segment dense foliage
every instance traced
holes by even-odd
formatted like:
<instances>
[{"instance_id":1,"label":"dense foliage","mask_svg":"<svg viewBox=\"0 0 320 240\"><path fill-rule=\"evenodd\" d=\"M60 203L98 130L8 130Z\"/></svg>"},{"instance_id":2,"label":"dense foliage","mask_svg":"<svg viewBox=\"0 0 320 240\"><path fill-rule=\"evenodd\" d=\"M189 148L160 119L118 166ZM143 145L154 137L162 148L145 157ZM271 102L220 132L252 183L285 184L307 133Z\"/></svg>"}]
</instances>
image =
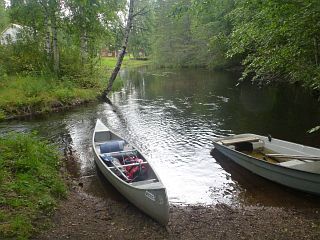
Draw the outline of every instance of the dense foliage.
<instances>
[{"instance_id":1,"label":"dense foliage","mask_svg":"<svg viewBox=\"0 0 320 240\"><path fill-rule=\"evenodd\" d=\"M1 18L0 23L0 33L4 30L7 25L9 20L8 17L7 12L5 10L5 2L4 0L0 0L0 20Z\"/></svg>"},{"instance_id":2,"label":"dense foliage","mask_svg":"<svg viewBox=\"0 0 320 240\"><path fill-rule=\"evenodd\" d=\"M304 1L297 0L291 1L267 0L223 0L196 0L158 0L155 4L155 11L156 15L153 44L153 52L156 62L161 65L182 66L203 66L211 68L228 68L241 65L244 67L243 78L247 77L254 80L269 81L282 79L293 82L298 82L313 89L320 89L319 45L320 7L320 2L316 0Z\"/></svg>"},{"instance_id":3,"label":"dense foliage","mask_svg":"<svg viewBox=\"0 0 320 240\"><path fill-rule=\"evenodd\" d=\"M269 80L283 78L295 82L299 81L308 86L314 89L320 89L319 44L320 6L320 2L315 0L307 1L278 1L274 0L262 1L246 1L242 0L236 2L236 7L229 16L234 25L230 39L231 41L229 55L245 53L245 57L243 62L246 67L244 76L253 73L255 79Z\"/></svg>"},{"instance_id":4,"label":"dense foliage","mask_svg":"<svg viewBox=\"0 0 320 240\"><path fill-rule=\"evenodd\" d=\"M136 57L152 56L156 65L185 67L200 66L210 68L244 68L243 77L255 80L268 81L283 79L287 81L298 82L312 89L320 90L319 65L319 48L320 2L316 0L303 1L257 0L138 0L134 2L141 16L135 18L129 42L129 51ZM0 3L0 29L10 22L19 24L25 27L23 40L14 45L0 46L0 74L25 73L53 73L59 76L67 76L73 79L90 77L97 72L98 54L103 46L116 51L121 45L125 15L125 1L105 0L64 1L54 0L11 0L9 6L5 9L3 0Z\"/></svg>"},{"instance_id":5,"label":"dense foliage","mask_svg":"<svg viewBox=\"0 0 320 240\"><path fill-rule=\"evenodd\" d=\"M152 1L148 0L140 0L135 2L135 7L140 14L134 17L134 21L129 40L128 49L131 54L136 58L140 58L149 57L151 53L151 45L152 33L154 26L154 16L155 14L153 10L153 5Z\"/></svg>"},{"instance_id":6,"label":"dense foliage","mask_svg":"<svg viewBox=\"0 0 320 240\"><path fill-rule=\"evenodd\" d=\"M155 5L155 14L156 12L155 27L153 37L153 52L156 63L166 66L178 66L182 67L195 66L204 66L214 68L225 68L238 63L234 60L226 59L226 53L228 49L228 37L231 31L231 25L226 16L231 10L233 6L233 0L217 1L212 1L173 0L163 1L159 0Z\"/></svg>"},{"instance_id":7,"label":"dense foliage","mask_svg":"<svg viewBox=\"0 0 320 240\"><path fill-rule=\"evenodd\" d=\"M59 155L57 150L46 142L38 139L34 134L12 134L14 133L0 137L0 192L0 239L26 239L32 235L36 229L35 224L45 224L46 217L52 213L56 206L57 200L66 196L66 189L64 184L59 175Z\"/></svg>"},{"instance_id":8,"label":"dense foliage","mask_svg":"<svg viewBox=\"0 0 320 240\"><path fill-rule=\"evenodd\" d=\"M95 72L94 68L97 63L100 50L114 41L113 27L120 21L117 14L123 7L126 1L102 0L91 0L79 1L69 0L65 1L53 0L29 0L25 1L15 0L11 0L9 5L5 10L1 7L0 15L4 11L9 17L10 23L18 24L23 27L21 34L17 42L2 45L0 51L0 63L2 70L2 74L42 74L53 73L58 76L69 76L75 78L79 76L88 76ZM9 23L0 19L0 26Z\"/></svg>"}]
</instances>

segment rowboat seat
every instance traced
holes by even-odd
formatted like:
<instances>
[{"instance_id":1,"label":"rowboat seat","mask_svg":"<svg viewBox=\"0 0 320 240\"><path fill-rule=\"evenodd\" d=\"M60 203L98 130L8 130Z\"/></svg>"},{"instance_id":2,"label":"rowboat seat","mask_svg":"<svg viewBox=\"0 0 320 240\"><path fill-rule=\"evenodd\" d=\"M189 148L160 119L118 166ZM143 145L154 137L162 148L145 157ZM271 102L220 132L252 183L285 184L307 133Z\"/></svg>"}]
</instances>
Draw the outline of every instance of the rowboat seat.
<instances>
[{"instance_id":1,"label":"rowboat seat","mask_svg":"<svg viewBox=\"0 0 320 240\"><path fill-rule=\"evenodd\" d=\"M259 138L255 137L242 137L240 138L235 138L231 139L221 140L221 143L224 145L233 145L237 143L250 142L259 142L260 140Z\"/></svg>"},{"instance_id":2,"label":"rowboat seat","mask_svg":"<svg viewBox=\"0 0 320 240\"><path fill-rule=\"evenodd\" d=\"M290 168L305 171L320 174L320 161L312 162L305 162L297 160L291 160L284 162L278 164L284 166L285 166Z\"/></svg>"},{"instance_id":3,"label":"rowboat seat","mask_svg":"<svg viewBox=\"0 0 320 240\"><path fill-rule=\"evenodd\" d=\"M304 163L303 161L295 160L291 160L289 161L285 161L277 164L279 165L287 167L292 167L297 165L304 164Z\"/></svg>"}]
</instances>

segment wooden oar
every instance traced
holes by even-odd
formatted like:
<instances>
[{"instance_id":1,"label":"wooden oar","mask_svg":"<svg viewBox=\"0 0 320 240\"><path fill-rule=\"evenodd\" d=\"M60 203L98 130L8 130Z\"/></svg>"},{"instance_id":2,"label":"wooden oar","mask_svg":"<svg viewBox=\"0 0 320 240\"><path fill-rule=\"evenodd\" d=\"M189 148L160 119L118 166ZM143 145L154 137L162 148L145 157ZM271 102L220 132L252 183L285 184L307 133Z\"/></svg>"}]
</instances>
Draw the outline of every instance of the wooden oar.
<instances>
[{"instance_id":1,"label":"wooden oar","mask_svg":"<svg viewBox=\"0 0 320 240\"><path fill-rule=\"evenodd\" d=\"M277 158L290 158L302 160L309 160L316 161L320 161L320 157L314 156L302 155L298 155L282 154L267 154L265 155L270 157Z\"/></svg>"},{"instance_id":2,"label":"wooden oar","mask_svg":"<svg viewBox=\"0 0 320 240\"><path fill-rule=\"evenodd\" d=\"M279 163L282 162L280 160L275 157L269 156L269 155L265 153L261 150L262 151L256 151L258 152L264 156L264 157L263 159L267 161L269 160L266 158L265 157L271 158L270 159Z\"/></svg>"}]
</instances>

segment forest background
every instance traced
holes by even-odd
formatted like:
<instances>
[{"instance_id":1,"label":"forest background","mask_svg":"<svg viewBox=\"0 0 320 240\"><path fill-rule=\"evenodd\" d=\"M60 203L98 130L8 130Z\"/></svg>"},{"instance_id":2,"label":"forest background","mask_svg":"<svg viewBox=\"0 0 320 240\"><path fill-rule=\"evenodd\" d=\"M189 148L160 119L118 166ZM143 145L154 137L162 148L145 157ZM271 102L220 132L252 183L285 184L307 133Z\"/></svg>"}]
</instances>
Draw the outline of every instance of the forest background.
<instances>
[{"instance_id":1,"label":"forest background","mask_svg":"<svg viewBox=\"0 0 320 240\"><path fill-rule=\"evenodd\" d=\"M315 0L304 1L254 0L247 1L243 0L135 0L135 12L143 13L135 18L129 41L128 54L135 58L149 58L156 65L162 67L202 67L210 69L235 70L243 72L241 80L246 79L266 83L284 81L301 85L318 94L320 87L319 48L320 2ZM47 111L53 108L76 102L88 101L96 97L105 87L114 61L101 58L100 53L103 48L115 51L121 48L127 8L127 1L105 0L64 0L14 0L8 1L0 0L0 31L4 30L13 23L23 27L18 40L10 43L0 45L0 111L0 118L39 111Z\"/></svg>"}]
</instances>

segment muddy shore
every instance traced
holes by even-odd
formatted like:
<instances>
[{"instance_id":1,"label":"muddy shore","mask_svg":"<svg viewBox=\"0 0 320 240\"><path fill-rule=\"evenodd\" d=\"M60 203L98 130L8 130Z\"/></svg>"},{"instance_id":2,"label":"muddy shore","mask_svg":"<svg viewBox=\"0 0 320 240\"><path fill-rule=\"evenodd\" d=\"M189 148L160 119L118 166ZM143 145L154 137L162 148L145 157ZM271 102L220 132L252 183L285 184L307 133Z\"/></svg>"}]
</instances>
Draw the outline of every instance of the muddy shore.
<instances>
[{"instance_id":1,"label":"muddy shore","mask_svg":"<svg viewBox=\"0 0 320 240\"><path fill-rule=\"evenodd\" d=\"M61 203L53 218L53 227L34 238L38 240L55 239L320 239L320 219L319 217L320 209L286 209L274 207L261 207L257 206L233 208L224 204L217 204L213 206L188 206L170 205L170 220L168 226L163 227L141 212L121 196L114 200L101 197L93 196L88 193L91 183L89 178L73 179L67 199Z\"/></svg>"},{"instance_id":2,"label":"muddy shore","mask_svg":"<svg viewBox=\"0 0 320 240\"><path fill-rule=\"evenodd\" d=\"M164 227L143 213L129 202L118 192L109 183L103 176L101 172L94 167L92 175L82 176L77 172L79 160L78 155L71 145L67 145L65 149L66 165L62 168L62 172L68 172L66 181L70 189L67 199L61 202L52 218L53 226L33 238L37 240L66 239L77 239L81 240L98 239L180 239L188 240L195 239L265 239L275 240L300 239L320 240L320 205L299 207L274 207L259 205L232 207L228 205L220 203L211 206L191 205L186 206L175 204L170 204L170 217L168 225ZM104 195L104 191L108 192L108 196ZM282 196L274 196L280 198Z\"/></svg>"}]
</instances>

